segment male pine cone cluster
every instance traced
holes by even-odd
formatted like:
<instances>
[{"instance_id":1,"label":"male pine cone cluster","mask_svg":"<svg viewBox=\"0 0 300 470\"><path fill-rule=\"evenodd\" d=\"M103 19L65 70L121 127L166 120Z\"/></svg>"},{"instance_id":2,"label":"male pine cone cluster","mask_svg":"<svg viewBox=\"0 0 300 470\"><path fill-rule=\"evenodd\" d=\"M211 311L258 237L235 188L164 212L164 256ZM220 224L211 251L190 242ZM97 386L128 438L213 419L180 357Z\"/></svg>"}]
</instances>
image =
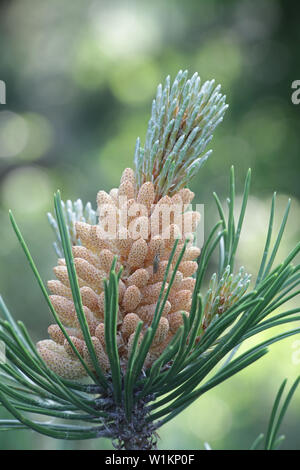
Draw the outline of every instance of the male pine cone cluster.
<instances>
[{"instance_id":1,"label":"male pine cone cluster","mask_svg":"<svg viewBox=\"0 0 300 470\"><path fill-rule=\"evenodd\" d=\"M192 276L197 268L196 259L201 252L193 243L191 233L195 231L201 215L197 212L185 211L185 206L192 201L194 194L187 188L180 189L172 198L167 195L157 200L153 182L145 182L137 189L133 169L127 168L123 173L119 188L112 189L109 194L100 190L97 197L99 220L98 225L91 225L81 222L76 222L76 231L82 245L72 246L75 268L77 273L83 307L98 360L103 372L109 374L110 365L106 352L104 329L104 302L103 279L108 277L113 260L117 254L117 270L122 265L123 269L119 283L119 307L117 333L117 341L121 367L125 372L137 324L143 320L142 336L151 324L168 262L175 240L179 236L179 241L167 280L169 281L180 252L187 236L189 240L184 256L180 263L152 344L144 365L146 369L159 357L183 322L182 313L188 314L195 282ZM92 371L93 365L79 325L72 297L65 259L59 259L54 271L57 280L48 281L48 287L51 292L51 302L77 350ZM78 379L85 376L86 372L57 324L49 326L48 332L51 339L38 342L37 346L39 353L50 368L60 376L69 379ZM116 236L107 238L107 212L116 213ZM170 208L169 224L165 228L160 211L162 206ZM182 219L181 227L175 224L172 209L175 205L177 213L179 208ZM154 235L151 229L156 223L159 229Z\"/></svg>"}]
</instances>

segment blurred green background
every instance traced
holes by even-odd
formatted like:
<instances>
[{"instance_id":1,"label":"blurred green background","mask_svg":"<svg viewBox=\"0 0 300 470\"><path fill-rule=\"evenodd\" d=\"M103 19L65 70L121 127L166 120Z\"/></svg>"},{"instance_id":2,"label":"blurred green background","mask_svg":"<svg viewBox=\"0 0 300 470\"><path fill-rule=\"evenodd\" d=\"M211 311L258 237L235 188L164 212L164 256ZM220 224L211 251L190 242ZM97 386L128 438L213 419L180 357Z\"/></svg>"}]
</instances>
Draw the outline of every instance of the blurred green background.
<instances>
[{"instance_id":1,"label":"blurred green background","mask_svg":"<svg viewBox=\"0 0 300 470\"><path fill-rule=\"evenodd\" d=\"M287 253L299 238L300 202L299 169L300 107L291 103L291 82L299 78L299 2L274 0L234 1L211 0L118 2L66 0L13 0L0 5L0 77L7 85L7 104L0 107L0 291L15 318L25 321L35 340L46 337L51 317L9 224L7 213L9 208L13 210L44 279L50 279L56 257L51 245L53 237L45 213L52 210L52 193L60 187L64 199L95 200L96 190L116 187L122 170L131 165L136 137L144 138L151 106L157 85L169 73L173 78L180 68L188 68L191 74L197 71L203 80L215 78L222 86L230 107L212 142L213 154L190 187L196 192L196 202L205 204L207 230L216 216L211 194L214 190L224 199L227 193L230 164L236 167L238 193L242 190L244 176L249 166L253 169L252 192L239 254L239 263L255 274L263 246L270 202L274 189L278 192L278 219L289 196L293 199L292 213L279 257ZM160 449L201 449L207 440L214 449L244 449L249 447L258 433L264 431L275 394L283 378L294 379L300 372L300 337L293 337L272 347L267 357L209 393L161 430ZM29 432L20 431L0 434L0 449L62 449L60 442ZM293 401L282 428L287 437L283 449L300 449L300 390ZM68 448L93 449L110 447L107 441L69 442Z\"/></svg>"}]
</instances>

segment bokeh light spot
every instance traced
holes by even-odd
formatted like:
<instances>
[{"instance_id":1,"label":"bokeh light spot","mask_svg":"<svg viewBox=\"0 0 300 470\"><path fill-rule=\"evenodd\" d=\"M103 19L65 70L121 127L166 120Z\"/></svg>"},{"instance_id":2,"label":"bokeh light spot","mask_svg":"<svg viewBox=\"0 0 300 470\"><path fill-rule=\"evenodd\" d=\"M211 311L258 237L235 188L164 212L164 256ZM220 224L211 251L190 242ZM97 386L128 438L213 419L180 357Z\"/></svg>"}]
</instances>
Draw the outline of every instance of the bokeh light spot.
<instances>
[{"instance_id":1,"label":"bokeh light spot","mask_svg":"<svg viewBox=\"0 0 300 470\"><path fill-rule=\"evenodd\" d=\"M109 7L105 10L103 3L100 10L98 3L92 6L90 10L91 19L94 30L103 49L107 55L113 58L128 58L132 56L144 55L152 51L159 42L160 38L160 30L150 10L143 8L143 10L126 8L120 6L115 8Z\"/></svg>"},{"instance_id":2,"label":"bokeh light spot","mask_svg":"<svg viewBox=\"0 0 300 470\"><path fill-rule=\"evenodd\" d=\"M17 213L30 214L38 212L43 210L47 207L52 196L52 190L53 190L49 174L42 170L36 167L25 167L16 169L9 173L2 185L1 195L3 204L6 209L11 209Z\"/></svg>"},{"instance_id":3,"label":"bokeh light spot","mask_svg":"<svg viewBox=\"0 0 300 470\"><path fill-rule=\"evenodd\" d=\"M238 40L227 32L224 32L224 34L214 35L214 37L206 41L201 47L195 59L196 68L202 79L208 79L215 78L216 82L222 84L223 89L228 88L229 89L232 84L241 74L242 62L242 56Z\"/></svg>"},{"instance_id":4,"label":"bokeh light spot","mask_svg":"<svg viewBox=\"0 0 300 470\"><path fill-rule=\"evenodd\" d=\"M39 158L47 152L50 148L54 140L54 134L53 129L48 119L41 115L36 113L27 113L23 115L28 127L28 139L26 145L23 150L20 154L20 158L27 160L34 160Z\"/></svg>"},{"instance_id":5,"label":"bokeh light spot","mask_svg":"<svg viewBox=\"0 0 300 470\"><path fill-rule=\"evenodd\" d=\"M189 408L187 414L187 425L191 433L196 435L201 442L205 441L212 442L219 439L223 439L230 430L232 422L232 417L231 412L227 404L213 393L206 395L202 399L195 403L193 408ZM201 412L201 419L195 423L195 408L198 408L200 414Z\"/></svg>"},{"instance_id":6,"label":"bokeh light spot","mask_svg":"<svg viewBox=\"0 0 300 470\"><path fill-rule=\"evenodd\" d=\"M113 94L121 101L130 104L136 104L148 102L155 93L155 86L152 84L159 82L160 78L159 70L156 64L151 61L127 61L129 62L120 63L119 66L115 66L111 75L110 84Z\"/></svg>"},{"instance_id":7,"label":"bokeh light spot","mask_svg":"<svg viewBox=\"0 0 300 470\"><path fill-rule=\"evenodd\" d=\"M13 112L9 111L0 111L0 158L14 157L18 155L23 150L26 145L28 138L29 132L27 123L25 119L21 116Z\"/></svg>"},{"instance_id":8,"label":"bokeh light spot","mask_svg":"<svg viewBox=\"0 0 300 470\"><path fill-rule=\"evenodd\" d=\"M100 42L89 36L85 36L79 45L74 56L73 71L74 80L83 88L88 89L96 89L102 86L105 82L109 68L109 64L110 62L107 56L103 51L99 43Z\"/></svg>"}]
</instances>

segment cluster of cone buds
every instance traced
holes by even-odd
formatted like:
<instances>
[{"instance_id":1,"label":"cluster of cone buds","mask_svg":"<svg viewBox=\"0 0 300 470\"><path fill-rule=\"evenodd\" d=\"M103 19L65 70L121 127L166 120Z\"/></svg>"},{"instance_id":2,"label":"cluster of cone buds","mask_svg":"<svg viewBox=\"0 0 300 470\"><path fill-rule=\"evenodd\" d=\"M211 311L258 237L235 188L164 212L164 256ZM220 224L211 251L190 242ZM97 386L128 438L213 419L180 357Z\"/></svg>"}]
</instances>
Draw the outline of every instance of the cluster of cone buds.
<instances>
[{"instance_id":1,"label":"cluster of cone buds","mask_svg":"<svg viewBox=\"0 0 300 470\"><path fill-rule=\"evenodd\" d=\"M176 262L185 242L187 242L186 250L178 268L154 338L143 367L148 368L159 357L183 322L182 313L188 316L195 282L193 276L198 266L196 260L201 250L193 244L193 235L201 218L197 211L186 211L186 206L190 204L194 195L189 189L183 188L171 197L166 195L158 199L152 182L144 182L139 189L136 184L133 169L127 168L123 173L119 188L112 189L109 194L103 191L99 191L97 198L99 220L97 225L92 225L82 222L76 222L76 235L82 244L72 246L75 268L77 273L84 313L88 324L98 361L104 373L109 374L110 368L106 350L104 327L104 317L105 301L103 279L108 278L113 260L117 256L117 270L124 266L119 282L119 306L117 332L117 341L121 366L125 371L138 322L143 321L141 338L152 321L168 263L176 238L179 240L165 286L166 290ZM51 292L51 302L77 350L92 371L93 365L79 325L72 296L65 259L61 258L54 269L56 280L48 281L48 287ZM56 324L49 327L48 332L51 339L40 341L37 346L40 354L49 367L59 375L71 379L77 379L86 375L86 371L65 338L59 326Z\"/></svg>"},{"instance_id":2,"label":"cluster of cone buds","mask_svg":"<svg viewBox=\"0 0 300 470\"><path fill-rule=\"evenodd\" d=\"M235 276L231 271L229 264L225 269L221 278L218 282L216 273L213 274L210 281L208 290L205 296L203 304L203 318L201 327L203 332L221 315L222 315L244 295L249 286L251 278L251 275L247 273L243 267L240 268L238 273Z\"/></svg>"}]
</instances>

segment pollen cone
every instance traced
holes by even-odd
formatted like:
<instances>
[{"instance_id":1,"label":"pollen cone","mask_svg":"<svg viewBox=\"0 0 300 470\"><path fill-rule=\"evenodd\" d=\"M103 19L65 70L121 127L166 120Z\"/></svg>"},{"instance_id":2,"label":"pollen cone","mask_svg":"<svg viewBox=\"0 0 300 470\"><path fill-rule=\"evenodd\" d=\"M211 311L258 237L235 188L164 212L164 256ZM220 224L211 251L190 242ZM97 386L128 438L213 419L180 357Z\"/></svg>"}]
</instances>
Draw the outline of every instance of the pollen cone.
<instances>
[{"instance_id":1,"label":"pollen cone","mask_svg":"<svg viewBox=\"0 0 300 470\"><path fill-rule=\"evenodd\" d=\"M84 311L98 360L103 372L109 374L110 368L106 350L104 330L104 302L103 279L108 277L114 257L118 258L117 269L122 265L123 269L119 284L119 307L117 337L121 367L125 371L138 321L143 320L142 336L151 324L170 255L176 238L180 238L167 281L168 282L185 241L196 229L201 215L197 212L185 212L185 205L192 201L194 194L186 188L180 190L171 197L165 195L159 199L151 182L145 182L137 189L133 169L127 168L123 173L119 187L111 190L109 194L100 190L97 196L98 216L98 225L91 225L81 222L76 223L76 238L80 239L81 245L73 246L74 263L78 278ZM155 337L143 367L148 368L159 357L182 323L182 312L188 315L194 284L193 275L197 268L196 259L201 252L190 240L171 289ZM77 318L71 292L65 260L61 258L54 269L56 279L48 282L51 302L72 340L75 347L92 370L93 366ZM40 341L37 346L40 354L49 367L62 377L73 379L84 377L85 370L57 325L51 325L48 330L51 339Z\"/></svg>"}]
</instances>

